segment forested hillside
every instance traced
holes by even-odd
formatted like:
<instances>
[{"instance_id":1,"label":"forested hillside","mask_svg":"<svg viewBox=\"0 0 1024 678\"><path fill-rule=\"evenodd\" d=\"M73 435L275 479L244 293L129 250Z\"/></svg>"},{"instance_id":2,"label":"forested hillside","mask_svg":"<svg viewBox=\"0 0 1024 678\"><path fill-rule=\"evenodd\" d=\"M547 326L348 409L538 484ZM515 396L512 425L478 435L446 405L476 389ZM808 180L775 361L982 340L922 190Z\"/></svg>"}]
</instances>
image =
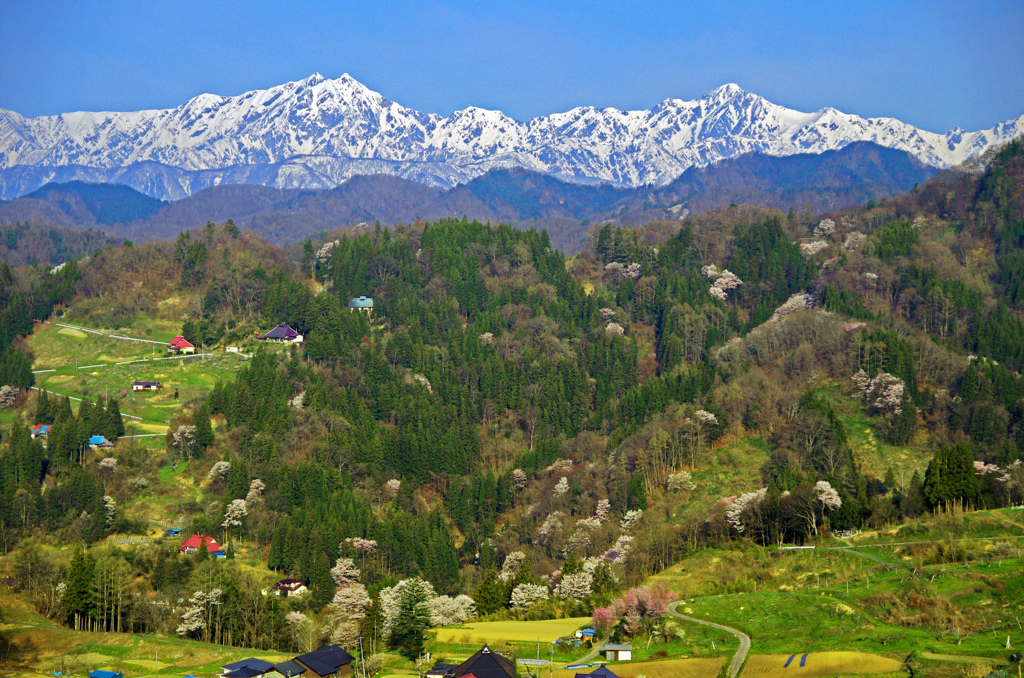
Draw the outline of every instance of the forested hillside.
<instances>
[{"instance_id":1,"label":"forested hillside","mask_svg":"<svg viewBox=\"0 0 1024 678\"><path fill-rule=\"evenodd\" d=\"M351 646L356 625L373 647L408 641L392 631L403 592L429 583L434 624L465 621L469 595L477 615L544 617L591 613L624 590L699 548L740 540L802 543L834 530L885 525L947 505L989 507L1021 502L1024 483L1022 412L1024 233L1024 146L1012 142L981 175L945 174L896 199L821 215L738 205L673 224L593 228L583 253L567 260L544 233L457 219L350 230L324 242L307 241L295 260L229 222L182 234L175 242L112 247L52 272L44 266L0 270L5 384L29 387L32 320L49 316L55 304L64 321L130 333L155 320L170 322L199 347L241 346L252 360L183 408L157 446L122 439L114 450L91 452L82 443L101 429L116 438L117 403L83 393L83 403L19 391L0 461L0 521L5 551L15 548L21 580L43 613L81 628L165 631L219 642L283 648L297 647L299 612L326 638ZM190 533L217 536L233 563L177 553L177 542L58 556L44 548L148 531L180 519ZM307 584L312 594L301 599L249 595L286 574ZM264 345L252 337L283 322L305 337L303 345ZM30 423L53 423L46 447L29 436ZM372 313L346 306L360 295L374 298Z\"/></svg>"}]
</instances>

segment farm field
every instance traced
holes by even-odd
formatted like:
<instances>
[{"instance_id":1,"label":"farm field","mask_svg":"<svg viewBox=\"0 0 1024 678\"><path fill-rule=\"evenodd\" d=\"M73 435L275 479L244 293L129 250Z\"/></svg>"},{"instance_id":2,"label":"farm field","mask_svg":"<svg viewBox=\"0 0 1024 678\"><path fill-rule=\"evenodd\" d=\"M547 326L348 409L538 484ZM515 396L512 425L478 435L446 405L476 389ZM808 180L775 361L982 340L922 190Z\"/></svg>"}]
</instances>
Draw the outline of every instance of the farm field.
<instances>
[{"instance_id":1,"label":"farm field","mask_svg":"<svg viewBox=\"0 0 1024 678\"><path fill-rule=\"evenodd\" d=\"M804 655L751 655L747 660L741 673L745 677L760 677L773 678L779 676L798 678L817 678L840 675L867 675L899 672L903 663L899 660L882 656L853 652L818 652Z\"/></svg>"},{"instance_id":2,"label":"farm field","mask_svg":"<svg viewBox=\"0 0 1024 678\"><path fill-rule=\"evenodd\" d=\"M475 644L489 643L495 645L510 641L535 642L539 638L541 642L549 642L561 637L574 634L577 629L589 626L591 619L587 617L531 621L504 621L472 623L457 627L448 627L437 629L437 641L444 643Z\"/></svg>"},{"instance_id":3,"label":"farm field","mask_svg":"<svg viewBox=\"0 0 1024 678\"><path fill-rule=\"evenodd\" d=\"M605 665L620 678L637 678L642 675L651 678L701 678L717 676L723 664L730 660L724 657L710 657L705 658L671 659L657 661L639 662L610 662ZM577 670L555 670L553 674L554 678L573 678L577 672L589 673L593 668Z\"/></svg>"}]
</instances>

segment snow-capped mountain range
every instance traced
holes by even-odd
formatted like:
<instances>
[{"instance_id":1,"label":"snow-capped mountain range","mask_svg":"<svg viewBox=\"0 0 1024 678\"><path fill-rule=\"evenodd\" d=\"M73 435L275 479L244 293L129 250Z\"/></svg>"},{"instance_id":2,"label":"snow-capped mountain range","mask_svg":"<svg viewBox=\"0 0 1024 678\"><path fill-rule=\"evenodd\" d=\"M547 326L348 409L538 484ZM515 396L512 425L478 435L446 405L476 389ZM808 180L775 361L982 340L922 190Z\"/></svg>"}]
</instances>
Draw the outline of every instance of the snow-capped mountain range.
<instances>
[{"instance_id":1,"label":"snow-capped mountain range","mask_svg":"<svg viewBox=\"0 0 1024 678\"><path fill-rule=\"evenodd\" d=\"M0 198L9 199L29 192L50 181L80 180L126 184L153 197L176 200L209 186L230 183L260 184L282 188L330 188L358 174L391 174L440 187L451 187L496 168L523 167L580 183L607 182L627 186L668 184L690 166L703 166L753 151L778 156L840 149L853 141L866 141L909 152L927 165L948 168L1024 133L1024 115L984 131L932 133L891 118L863 118L828 108L812 113L792 111L728 83L691 102L670 98L650 110L630 111L584 107L519 123L500 112L471 107L446 117L419 112L390 101L347 75L332 80L316 74L306 79L232 97L203 94L174 109L127 112L79 112L29 118L0 108Z\"/></svg>"}]
</instances>

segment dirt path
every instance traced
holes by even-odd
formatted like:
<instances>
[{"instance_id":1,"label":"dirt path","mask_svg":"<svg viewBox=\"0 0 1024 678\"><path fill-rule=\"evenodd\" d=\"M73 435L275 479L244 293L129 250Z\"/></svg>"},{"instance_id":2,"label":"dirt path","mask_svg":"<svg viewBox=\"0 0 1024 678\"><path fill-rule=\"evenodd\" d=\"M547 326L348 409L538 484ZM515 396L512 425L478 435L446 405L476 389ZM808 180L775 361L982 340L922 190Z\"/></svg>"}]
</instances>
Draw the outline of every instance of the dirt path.
<instances>
[{"instance_id":1,"label":"dirt path","mask_svg":"<svg viewBox=\"0 0 1024 678\"><path fill-rule=\"evenodd\" d=\"M870 559L884 565L888 568L897 569L911 569L906 566L889 562L877 556L859 551L849 547L825 547L833 550L842 551Z\"/></svg>"},{"instance_id":2,"label":"dirt path","mask_svg":"<svg viewBox=\"0 0 1024 678\"><path fill-rule=\"evenodd\" d=\"M677 610L679 603L678 601L669 605L668 610L670 614L679 618L692 622L705 625L725 631L735 636L739 639L739 647L731 662L729 671L731 678L737 677L751 647L751 640L745 633L733 628L719 624L680 614Z\"/></svg>"}]
</instances>

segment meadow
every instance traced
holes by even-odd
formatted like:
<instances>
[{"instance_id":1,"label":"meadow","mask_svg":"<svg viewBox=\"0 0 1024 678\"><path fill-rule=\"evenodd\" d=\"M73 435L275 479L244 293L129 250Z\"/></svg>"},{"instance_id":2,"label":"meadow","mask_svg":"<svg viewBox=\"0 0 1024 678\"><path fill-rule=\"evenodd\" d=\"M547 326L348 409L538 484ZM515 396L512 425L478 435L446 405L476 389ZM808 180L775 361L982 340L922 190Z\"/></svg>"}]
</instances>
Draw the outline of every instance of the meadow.
<instances>
[{"instance_id":1,"label":"meadow","mask_svg":"<svg viewBox=\"0 0 1024 678\"><path fill-rule=\"evenodd\" d=\"M140 419L125 418L126 434L164 433L167 424L185 404L202 398L219 381L231 381L244 360L240 355L216 353L199 360L170 357L161 344L132 341L56 325L56 321L37 325L29 340L34 359L36 386L51 392L76 398L106 395L116 397L125 392L120 401L121 413ZM140 325L130 336L160 341L170 341L174 335L169 332L151 329L147 332ZM135 381L160 381L163 385L163 390L133 392L130 385ZM78 403L72 400L72 410L77 411Z\"/></svg>"},{"instance_id":2,"label":"meadow","mask_svg":"<svg viewBox=\"0 0 1024 678\"><path fill-rule=\"evenodd\" d=\"M548 643L561 637L573 635L577 629L588 627L591 621L589 617L570 618L533 621L501 621L472 623L456 627L445 627L437 630L437 641L447 643L462 643L471 644L513 641L532 642L538 640Z\"/></svg>"}]
</instances>

